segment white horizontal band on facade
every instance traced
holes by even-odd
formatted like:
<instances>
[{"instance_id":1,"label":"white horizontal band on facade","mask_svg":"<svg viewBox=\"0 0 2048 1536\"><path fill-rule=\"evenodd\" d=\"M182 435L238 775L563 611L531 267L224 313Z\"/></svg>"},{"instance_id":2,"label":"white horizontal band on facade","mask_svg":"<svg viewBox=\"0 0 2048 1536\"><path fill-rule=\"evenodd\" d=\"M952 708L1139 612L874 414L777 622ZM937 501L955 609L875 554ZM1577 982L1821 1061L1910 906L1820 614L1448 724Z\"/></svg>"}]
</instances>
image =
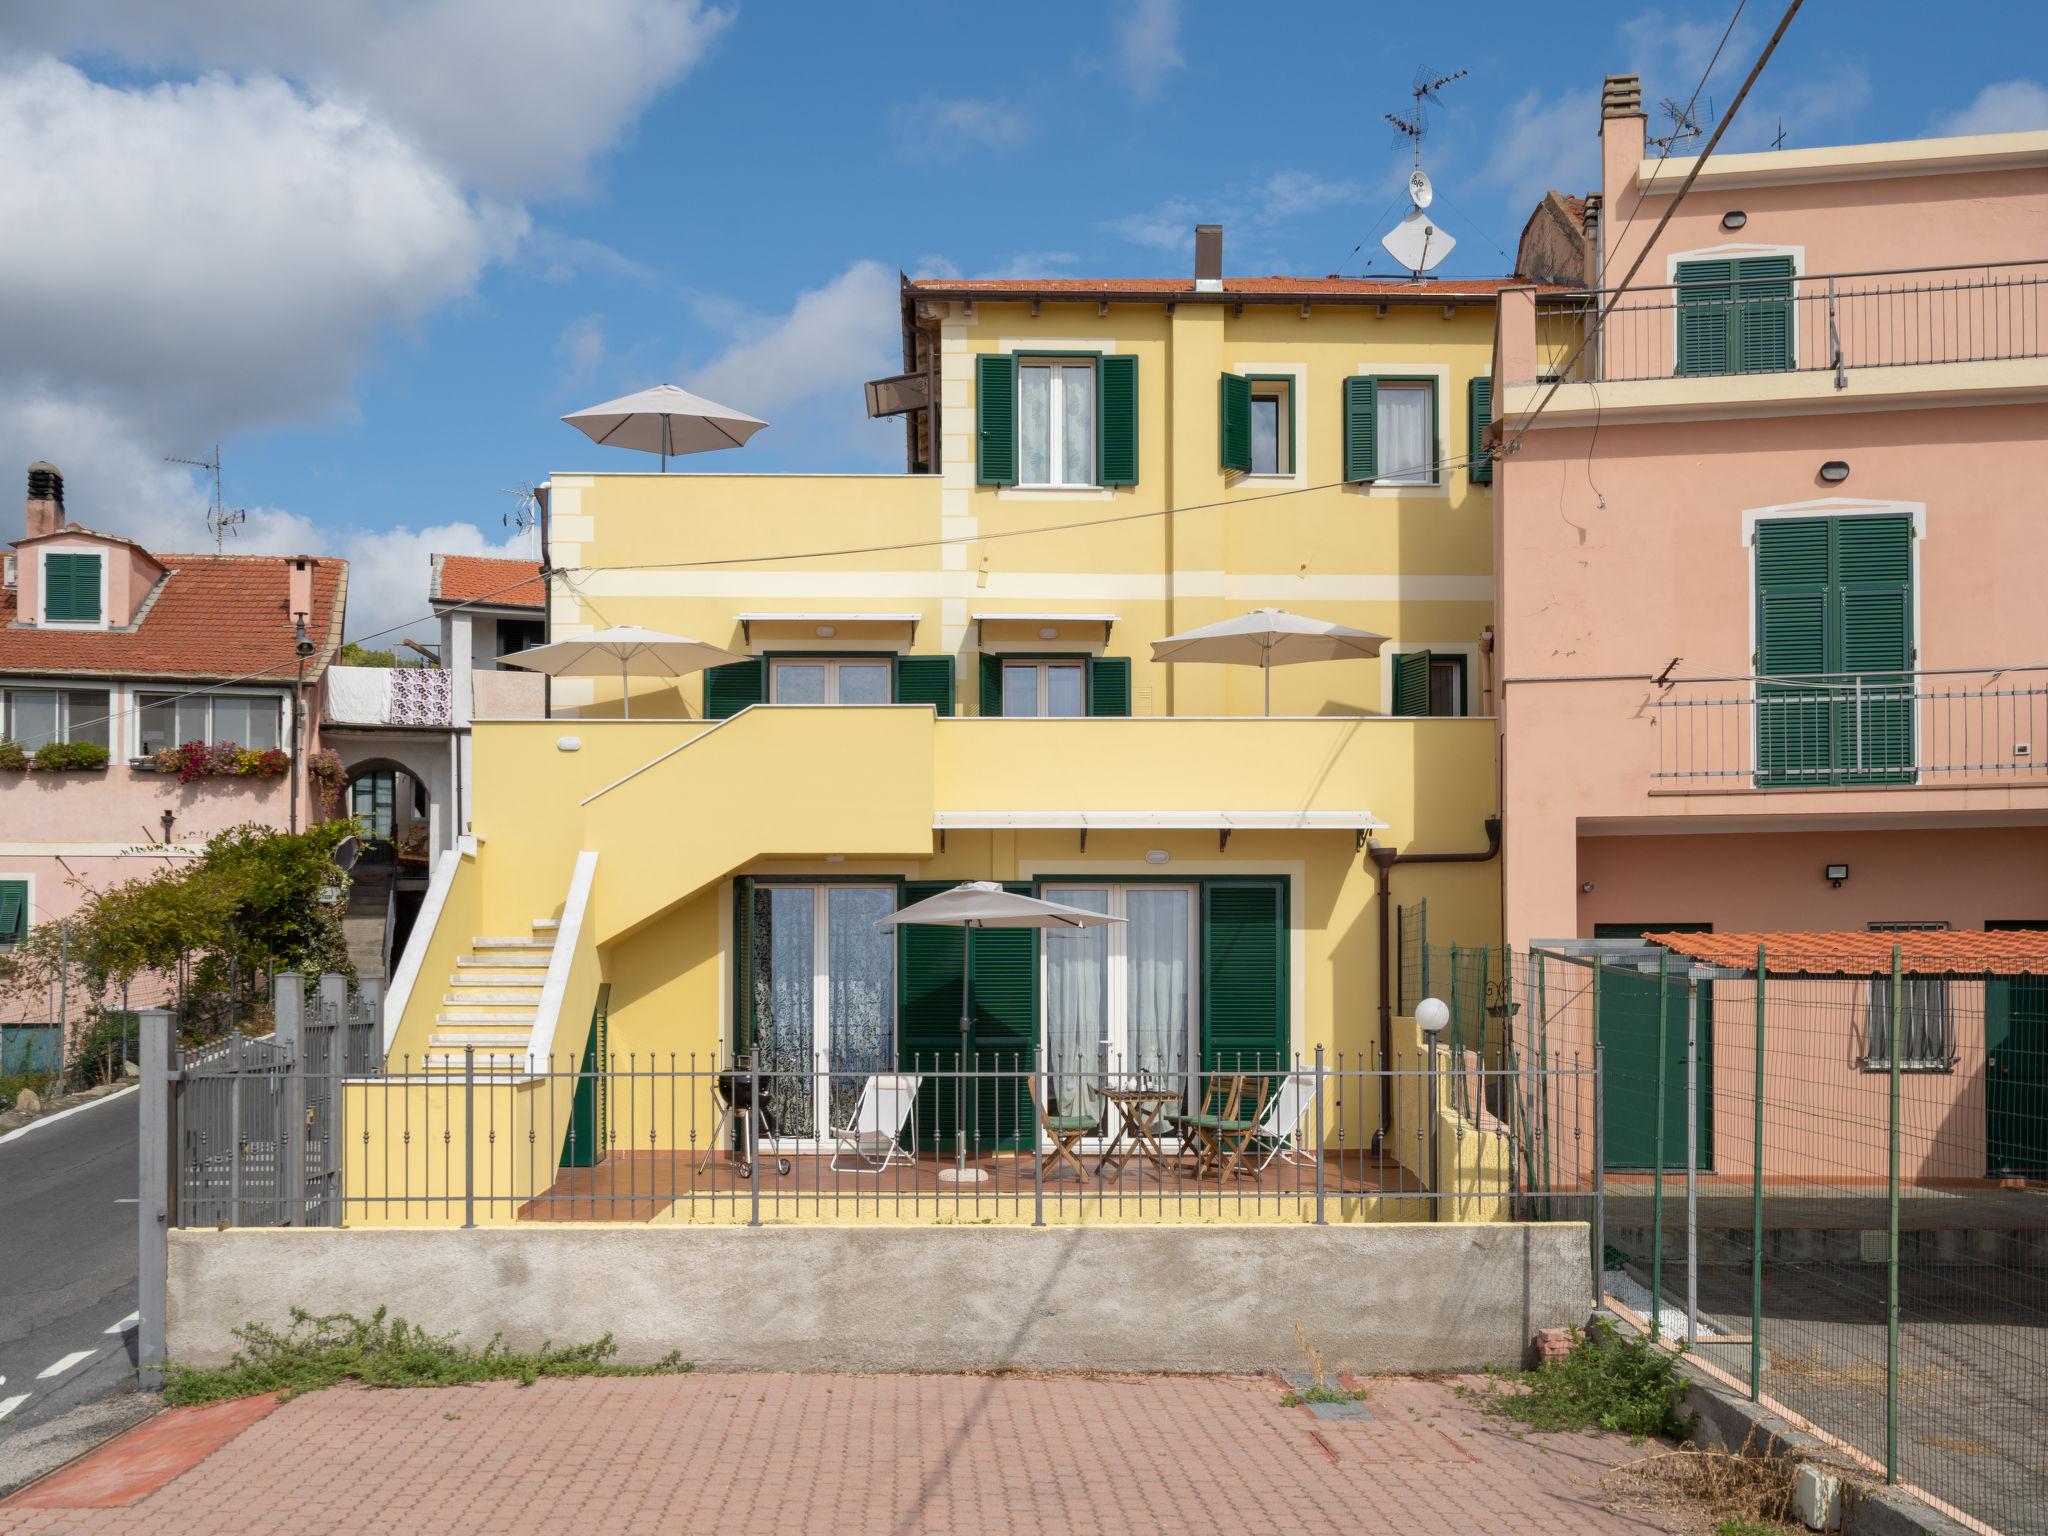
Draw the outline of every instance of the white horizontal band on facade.
<instances>
[{"instance_id":1,"label":"white horizontal band on facade","mask_svg":"<svg viewBox=\"0 0 2048 1536\"><path fill-rule=\"evenodd\" d=\"M940 811L934 814L934 830L1033 829L1147 830L1304 830L1362 831L1383 830L1389 825L1362 810L1170 810L1166 811L994 810Z\"/></svg>"},{"instance_id":2,"label":"white horizontal band on facade","mask_svg":"<svg viewBox=\"0 0 2048 1536\"><path fill-rule=\"evenodd\" d=\"M734 615L736 621L746 624L781 623L817 623L891 625L915 624L923 618L923 614L910 612L888 613L850 613L825 611L821 612L745 612Z\"/></svg>"},{"instance_id":3,"label":"white horizontal band on facade","mask_svg":"<svg viewBox=\"0 0 2048 1536\"><path fill-rule=\"evenodd\" d=\"M162 858L198 858L206 852L206 843L168 844L145 842L117 843L0 841L0 858L19 857Z\"/></svg>"},{"instance_id":4,"label":"white horizontal band on facade","mask_svg":"<svg viewBox=\"0 0 2048 1536\"><path fill-rule=\"evenodd\" d=\"M1058 623L1063 622L1113 624L1119 620L1119 614L1104 612L977 612L970 615L974 623L1001 622Z\"/></svg>"},{"instance_id":5,"label":"white horizontal band on facade","mask_svg":"<svg viewBox=\"0 0 2048 1536\"><path fill-rule=\"evenodd\" d=\"M574 592L597 598L757 598L797 600L872 598L879 591L906 599L975 598L1018 601L1160 602L1203 598L1282 606L1306 602L1493 601L1494 583L1491 575L1317 574L1284 573L1233 575L1218 571L1109 574L946 570L889 571L663 570L619 568L575 572Z\"/></svg>"}]
</instances>

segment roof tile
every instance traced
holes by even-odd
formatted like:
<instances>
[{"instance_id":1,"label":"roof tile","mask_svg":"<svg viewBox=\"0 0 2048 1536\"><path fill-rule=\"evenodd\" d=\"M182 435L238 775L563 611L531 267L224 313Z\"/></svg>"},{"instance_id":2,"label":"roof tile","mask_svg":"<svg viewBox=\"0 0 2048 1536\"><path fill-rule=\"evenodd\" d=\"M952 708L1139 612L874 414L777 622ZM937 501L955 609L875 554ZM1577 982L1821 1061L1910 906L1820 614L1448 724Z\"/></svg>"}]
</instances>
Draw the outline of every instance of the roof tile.
<instances>
[{"instance_id":1,"label":"roof tile","mask_svg":"<svg viewBox=\"0 0 2048 1536\"><path fill-rule=\"evenodd\" d=\"M1753 972L1759 946L1764 947L1769 972L1863 977L1890 974L1893 947L1900 949L1902 973L1917 976L2048 975L2048 931L1907 930L1895 931L1696 933L1650 933L1644 937L1694 961Z\"/></svg>"},{"instance_id":2,"label":"roof tile","mask_svg":"<svg viewBox=\"0 0 2048 1536\"><path fill-rule=\"evenodd\" d=\"M487 602L494 606L544 608L547 594L537 561L437 553L433 558L435 565L433 600L441 602Z\"/></svg>"}]
</instances>

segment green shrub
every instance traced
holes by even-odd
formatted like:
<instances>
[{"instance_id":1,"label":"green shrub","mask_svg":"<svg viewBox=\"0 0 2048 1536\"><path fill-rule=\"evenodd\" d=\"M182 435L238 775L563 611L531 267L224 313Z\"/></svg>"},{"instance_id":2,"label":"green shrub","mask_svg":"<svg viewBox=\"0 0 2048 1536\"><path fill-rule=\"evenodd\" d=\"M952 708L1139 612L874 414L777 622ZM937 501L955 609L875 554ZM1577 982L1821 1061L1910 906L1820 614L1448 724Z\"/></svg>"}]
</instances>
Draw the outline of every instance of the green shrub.
<instances>
[{"instance_id":1,"label":"green shrub","mask_svg":"<svg viewBox=\"0 0 2048 1536\"><path fill-rule=\"evenodd\" d=\"M0 1076L0 1112L12 1109L20 1093L26 1089L35 1092L39 1099L47 1099L55 1083L55 1077L45 1073L8 1073Z\"/></svg>"},{"instance_id":2,"label":"green shrub","mask_svg":"<svg viewBox=\"0 0 2048 1536\"><path fill-rule=\"evenodd\" d=\"M79 769L95 769L105 767L109 759L109 753L106 747L90 742L63 742L51 741L38 748L33 757L33 767L39 771L57 771Z\"/></svg>"},{"instance_id":3,"label":"green shrub","mask_svg":"<svg viewBox=\"0 0 2048 1536\"><path fill-rule=\"evenodd\" d=\"M1498 1394L1488 1406L1538 1430L1569 1431L1597 1428L1627 1434L1637 1439L1655 1435L1682 1440L1691 1430L1691 1416L1679 1412L1688 1384L1677 1370L1677 1357L1646 1337L1623 1337L1609 1321L1597 1320L1566 1355L1541 1371L1520 1373L1512 1378L1527 1390Z\"/></svg>"},{"instance_id":4,"label":"green shrub","mask_svg":"<svg viewBox=\"0 0 2048 1536\"><path fill-rule=\"evenodd\" d=\"M67 1074L74 1084L81 1087L108 1081L121 1081L125 1075L122 1069L123 1060L138 1057L138 1023L135 1014L109 1010L96 1016L78 1038Z\"/></svg>"},{"instance_id":5,"label":"green shrub","mask_svg":"<svg viewBox=\"0 0 2048 1536\"><path fill-rule=\"evenodd\" d=\"M17 743L11 740L0 739L0 771L19 772L25 771L29 768L31 760L28 753Z\"/></svg>"},{"instance_id":6,"label":"green shrub","mask_svg":"<svg viewBox=\"0 0 2048 1536\"><path fill-rule=\"evenodd\" d=\"M592 1343L558 1348L548 1344L529 1354L505 1349L496 1336L481 1349L457 1344L453 1334L436 1336L399 1318L387 1321L384 1307L366 1321L345 1313L317 1317L294 1307L290 1327L282 1333L254 1323L235 1331L246 1347L224 1367L202 1371L167 1362L164 1400L175 1407L281 1391L288 1397L349 1381L377 1388L440 1387L513 1378L528 1386L541 1377L630 1376L680 1373L692 1368L673 1354L649 1367L615 1364L616 1347L609 1334Z\"/></svg>"}]
</instances>

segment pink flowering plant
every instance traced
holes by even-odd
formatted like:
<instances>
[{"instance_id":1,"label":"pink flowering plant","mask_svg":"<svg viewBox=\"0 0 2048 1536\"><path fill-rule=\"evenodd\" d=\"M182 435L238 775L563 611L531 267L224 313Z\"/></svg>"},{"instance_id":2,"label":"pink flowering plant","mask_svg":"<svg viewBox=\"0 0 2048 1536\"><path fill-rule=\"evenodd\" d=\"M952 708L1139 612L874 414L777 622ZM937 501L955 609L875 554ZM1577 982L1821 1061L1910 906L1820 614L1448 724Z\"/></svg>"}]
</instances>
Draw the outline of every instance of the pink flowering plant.
<instances>
[{"instance_id":1,"label":"pink flowering plant","mask_svg":"<svg viewBox=\"0 0 2048 1536\"><path fill-rule=\"evenodd\" d=\"M208 777L278 778L289 770L289 755L280 749L251 749L230 741L206 742L197 740L159 750L152 759L159 773L176 773L181 784Z\"/></svg>"}]
</instances>

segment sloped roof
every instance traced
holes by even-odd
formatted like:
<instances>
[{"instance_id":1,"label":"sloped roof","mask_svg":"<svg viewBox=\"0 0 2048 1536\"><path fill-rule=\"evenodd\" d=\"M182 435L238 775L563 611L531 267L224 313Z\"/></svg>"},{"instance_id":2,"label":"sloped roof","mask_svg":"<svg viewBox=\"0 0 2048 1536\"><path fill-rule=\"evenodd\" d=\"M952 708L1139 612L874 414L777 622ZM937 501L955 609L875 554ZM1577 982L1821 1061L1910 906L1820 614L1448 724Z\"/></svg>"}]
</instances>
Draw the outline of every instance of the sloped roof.
<instances>
[{"instance_id":1,"label":"sloped roof","mask_svg":"<svg viewBox=\"0 0 2048 1536\"><path fill-rule=\"evenodd\" d=\"M478 557L436 553L432 557L433 571L430 598L436 602L481 602L493 606L544 609L547 595L538 562L504 558Z\"/></svg>"},{"instance_id":2,"label":"sloped roof","mask_svg":"<svg viewBox=\"0 0 2048 1536\"><path fill-rule=\"evenodd\" d=\"M1513 277L1420 279L1271 276L1223 278L1221 292L1197 290L1194 278L1150 278L909 279L906 290L924 297L975 296L1051 297L1068 294L1078 298L1100 295L1158 299L1195 297L1207 300L1268 296L1291 297L1397 298L1419 300L1466 297L1492 299L1504 288L1526 286L1527 279Z\"/></svg>"},{"instance_id":3,"label":"sloped roof","mask_svg":"<svg viewBox=\"0 0 2048 1536\"><path fill-rule=\"evenodd\" d=\"M1889 975L1894 945L1900 950L1902 972L1914 976L2048 975L2048 931L1918 930L1859 932L1650 933L1644 938L1696 961L1744 971L1754 971L1759 944L1764 946L1768 971L1823 976L1863 977Z\"/></svg>"},{"instance_id":4,"label":"sloped roof","mask_svg":"<svg viewBox=\"0 0 2048 1536\"><path fill-rule=\"evenodd\" d=\"M285 682L298 676L295 631L289 611L289 559L278 556L153 553L166 572L145 596L135 627L106 630L46 629L18 626L18 589L0 589L0 673L133 677L171 677L216 680L263 674ZM347 585L347 562L321 556L313 568L313 612L307 627L317 646L305 669L309 682L330 662L340 643Z\"/></svg>"}]
</instances>

